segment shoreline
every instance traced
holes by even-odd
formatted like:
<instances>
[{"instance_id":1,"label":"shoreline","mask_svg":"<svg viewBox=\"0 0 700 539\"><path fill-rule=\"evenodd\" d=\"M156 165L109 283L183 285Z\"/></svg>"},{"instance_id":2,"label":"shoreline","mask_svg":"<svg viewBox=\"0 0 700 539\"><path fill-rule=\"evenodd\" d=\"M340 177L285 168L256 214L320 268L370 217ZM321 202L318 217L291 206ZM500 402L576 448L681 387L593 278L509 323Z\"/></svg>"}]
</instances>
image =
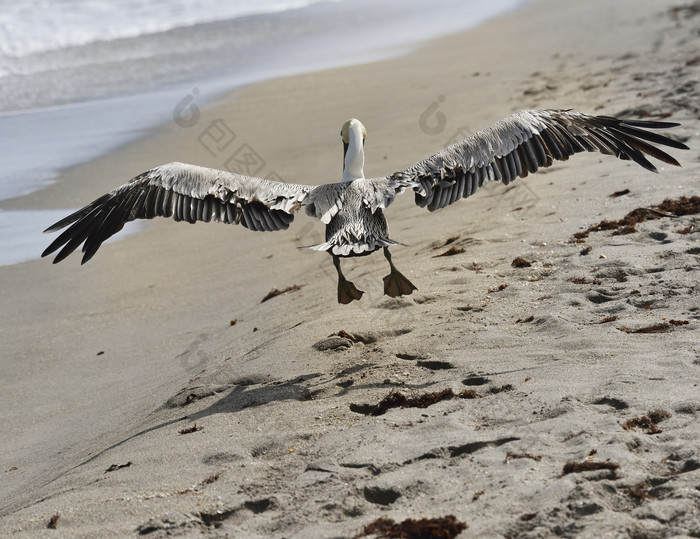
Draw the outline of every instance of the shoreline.
<instances>
[{"instance_id":1,"label":"shoreline","mask_svg":"<svg viewBox=\"0 0 700 539\"><path fill-rule=\"evenodd\" d=\"M352 536L380 515L399 520L452 514L470 525L466 534L543 535L571 525L580 535L654 531L671 526L680 534L699 516L691 496L693 473L674 474L654 496L637 504L623 491L688 467L695 457L686 441L698 438L699 407L692 388L697 372L697 256L691 253L695 235L675 231L697 223L697 217L649 222L632 236L591 235L591 257L568 239L579 229L669 197L697 194L697 150L678 155L685 168L662 167L660 177L600 154L578 156L506 188L495 186L434 215L416 208L410 196L400 197L387 213L393 238L411 245L394 251L394 262L420 289L410 297L388 302L380 295L385 263L379 255L349 262L345 272L368 292L362 302L337 309L333 268L328 257L296 250L315 241L323 228L300 215L286 233L261 236L223 225L183 226L160 219L127 241L106 246L83 268L73 257L54 267L45 259L0 268L5 304L0 329L7 355L0 367L7 387L1 401L10 424L0 432L0 469L6 489L0 504L0 532L40 535L54 513L65 534L87 536L106 530L119 535L152 528L154 534L225 533L253 536ZM684 45L689 25L668 15L677 2L566 2L539 0L468 32L435 40L407 57L283 78L240 89L207 109L191 129L165 124L149 137L70 170L70 177L35 196L35 202L79 206L152 166L176 160L220 168L230 156L229 148L215 156L198 141L211 123L223 119L237 136L233 143L253 148L265 161L263 169L291 181L311 184L338 180L342 151L336 131L348 116L359 117L368 129L366 176L379 176L404 167L443 147L456 132L477 130L522 107L562 107L614 115L627 109L684 122L675 135L695 138L698 126L692 107L697 89L667 94L697 76ZM377 402L392 389L408 394L473 386L480 398L449 400L424 409L397 409L377 418L358 414L352 406ZM659 437L622 429L620 423L657 408L670 412ZM560 473L565 462L589 459L620 465L617 478ZM630 335L617 328L650 325L664 319L689 321L666 335ZM342 329L367 341L324 352L312 346ZM436 247L455 234L466 254L435 259ZM296 285L301 289L261 303L268 290ZM517 255L534 262L530 270L510 266ZM661 520L670 502L679 508L678 519ZM507 452L541 456L507 461ZM602 284L577 284L570 279L583 276ZM608 196L627 187L631 194L616 199ZM179 434L196 423L203 430Z\"/></svg>"},{"instance_id":2,"label":"shoreline","mask_svg":"<svg viewBox=\"0 0 700 539\"><path fill-rule=\"evenodd\" d=\"M174 49L163 61L191 70L191 80L169 80L167 76L159 83L151 80L159 70L158 57L133 60L140 67L129 69L142 73L155 87L139 91L136 83L122 88L122 93L41 109L24 110L0 115L0 138L6 139L6 157L0 194L0 264L6 265L35 259L30 250L40 254L43 237L23 231L44 228L54 222L55 211L37 211L67 207L76 209L85 203L78 198L68 206L43 190L71 176L73 168L135 144L174 123L186 128L193 127L191 113L196 114L241 88L278 78L321 72L326 69L365 64L409 54L438 32L450 34L460 25L455 17L468 13L464 6L445 0L440 4L441 10L456 12L446 28L440 28L445 16L427 19L418 38L404 28L420 26L416 19L422 8L413 4L402 4L402 16L391 22L388 33L371 32L397 7L392 4L371 7L315 4L298 10L197 25L139 38L155 48ZM91 74L90 69L100 69L99 65L79 70L73 76L87 80L117 77L110 72ZM350 17L362 30L358 46L349 46L351 32L344 19ZM460 24L467 29L494 17L489 10L469 15L473 20ZM104 45L106 58L110 59L118 50L127 46L118 42ZM179 44L189 39L195 43L195 51L184 57ZM503 0L497 9L511 11L520 6L509 6L519 0ZM234 32L236 47L222 38L229 30ZM222 62L234 52L232 65ZM338 33L331 41L328 36L334 29ZM15 249L19 242L26 244L24 249ZM207 68L195 63L198 57ZM129 180L123 177L114 187ZM274 36L265 40L266 31ZM282 29L292 34L284 37ZM250 42L244 37L251 33Z\"/></svg>"},{"instance_id":3,"label":"shoreline","mask_svg":"<svg viewBox=\"0 0 700 539\"><path fill-rule=\"evenodd\" d=\"M194 71L185 79L165 80L151 88L124 87L117 93L97 94L83 100L53 103L43 106L6 111L0 116L9 121L8 133L19 133L22 123L36 123L31 117L44 114L49 124L63 121L60 116L79 118L77 129L83 130L90 126L83 116L107 125L120 125L117 111L137 110L136 114L125 115L132 126L132 133L118 135L108 150L81 162L58 166L58 170L52 170L53 176L69 174L72 167L81 164L149 136L160 127L175 121L178 109L192 106L192 92L198 102L197 107L206 107L223 99L232 92L248 86L272 80L385 60L408 54L431 39L468 30L502 13L493 14L488 12L474 15L471 21L438 30L440 17L426 25L422 38L391 38L387 36L370 39L354 51L349 51L336 44L326 54L311 54L312 44L325 38L323 33L309 35L293 47L285 47L287 56L296 57L298 62L285 61L286 57L278 58L280 43L270 44L256 52L250 62L257 64L255 69L220 70L221 59L209 62L213 64L208 71ZM218 32L251 24L262 31L267 27L276 28L288 24L292 35L299 34L303 25L320 21L327 25L337 25L340 17L353 11L347 6L337 9L322 3L280 13L252 15L230 20L207 23L175 29L151 36L141 36L136 40L177 41L186 39L188 33L193 33L199 43L202 34ZM410 4L410 12L398 20L396 30L415 23L417 7ZM501 0L510 6L500 8L505 12L517 10L526 0ZM0 201L15 206L12 201L24 198L29 192L3 196ZM348 28L340 28L339 41L347 41ZM223 49L209 52L208 56L224 56ZM98 138L114 138L115 134L95 133ZM275 58L266 63L257 57L265 55ZM146 127L137 116L150 116ZM49 140L38 139L39 146L50 146ZM250 56L251 52L244 48L237 55ZM160 107L157 102L170 101L172 106ZM379 15L384 16L391 9L384 7ZM141 70L154 69L147 64ZM446 7L453 0L444 0ZM34 192L43 188L29 188ZM190 118L181 118L186 124ZM313 22L302 23L307 18ZM291 69L290 64L298 65Z\"/></svg>"}]
</instances>

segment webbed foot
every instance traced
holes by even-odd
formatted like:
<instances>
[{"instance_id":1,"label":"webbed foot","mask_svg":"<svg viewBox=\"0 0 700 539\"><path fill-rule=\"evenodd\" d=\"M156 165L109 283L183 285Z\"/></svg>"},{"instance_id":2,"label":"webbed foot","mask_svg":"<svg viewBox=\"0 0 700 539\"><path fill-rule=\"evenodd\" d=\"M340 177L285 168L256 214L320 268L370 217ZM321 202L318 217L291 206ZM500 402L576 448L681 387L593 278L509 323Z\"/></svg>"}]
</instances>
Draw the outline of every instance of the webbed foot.
<instances>
[{"instance_id":1,"label":"webbed foot","mask_svg":"<svg viewBox=\"0 0 700 539\"><path fill-rule=\"evenodd\" d=\"M358 290L352 282L345 280L339 280L338 285L338 302L342 304L348 304L355 300L360 300L364 292L360 290Z\"/></svg>"},{"instance_id":2,"label":"webbed foot","mask_svg":"<svg viewBox=\"0 0 700 539\"><path fill-rule=\"evenodd\" d=\"M404 295L410 295L413 291L417 289L406 277L393 267L392 268L391 273L383 278L384 284L384 293L391 297L396 297Z\"/></svg>"}]
</instances>

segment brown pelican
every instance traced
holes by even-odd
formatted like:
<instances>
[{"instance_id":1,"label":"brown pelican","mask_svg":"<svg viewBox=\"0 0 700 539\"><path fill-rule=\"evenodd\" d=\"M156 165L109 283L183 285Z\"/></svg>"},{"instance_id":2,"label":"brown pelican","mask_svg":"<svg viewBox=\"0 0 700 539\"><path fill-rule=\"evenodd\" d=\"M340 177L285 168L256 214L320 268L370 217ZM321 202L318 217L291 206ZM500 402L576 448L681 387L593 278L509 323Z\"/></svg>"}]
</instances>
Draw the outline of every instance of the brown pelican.
<instances>
[{"instance_id":1,"label":"brown pelican","mask_svg":"<svg viewBox=\"0 0 700 539\"><path fill-rule=\"evenodd\" d=\"M607 116L596 116L561 110L531 110L518 112L458 142L407 168L384 177L365 178L363 174L365 129L359 120L349 119L342 127L341 134L344 147L344 167L341 182L316 186L284 183L181 163L166 164L145 172L49 227L45 232L53 232L69 226L41 255L46 256L60 249L53 263L61 261L83 243L83 264L91 258L105 240L120 230L127 221L164 216L191 223L215 221L241 225L253 231L273 231L287 229L297 211L304 205L307 214L326 223L326 241L310 248L331 253L338 275L338 301L345 304L360 299L363 293L344 277L340 267L340 258L367 255L381 248L390 265L390 274L384 277L384 293L393 297L410 294L417 288L392 264L389 246L401 243L390 239L383 211L400 194L409 189L414 191L416 205L434 211L474 194L478 188L493 180L505 184L582 151L597 151L635 162L650 171L657 171L645 154L671 165L680 166L675 159L651 143L688 150L685 144L647 130L677 127L678 123L621 119Z\"/></svg>"}]
</instances>

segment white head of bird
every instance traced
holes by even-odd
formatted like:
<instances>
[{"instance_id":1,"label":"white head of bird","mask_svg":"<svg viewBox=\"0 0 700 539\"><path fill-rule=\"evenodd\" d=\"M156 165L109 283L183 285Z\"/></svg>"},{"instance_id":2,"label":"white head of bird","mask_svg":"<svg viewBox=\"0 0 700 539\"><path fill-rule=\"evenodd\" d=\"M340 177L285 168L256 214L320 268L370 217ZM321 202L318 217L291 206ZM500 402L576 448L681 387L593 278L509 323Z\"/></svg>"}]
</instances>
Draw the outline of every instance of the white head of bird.
<instances>
[{"instance_id":1,"label":"white head of bird","mask_svg":"<svg viewBox=\"0 0 700 539\"><path fill-rule=\"evenodd\" d=\"M364 167L364 152L363 147L366 136L366 130L362 123L357 119L351 118L344 123L341 130L341 135L344 147L344 164L342 182L350 182L359 179L364 178L363 165Z\"/></svg>"}]
</instances>

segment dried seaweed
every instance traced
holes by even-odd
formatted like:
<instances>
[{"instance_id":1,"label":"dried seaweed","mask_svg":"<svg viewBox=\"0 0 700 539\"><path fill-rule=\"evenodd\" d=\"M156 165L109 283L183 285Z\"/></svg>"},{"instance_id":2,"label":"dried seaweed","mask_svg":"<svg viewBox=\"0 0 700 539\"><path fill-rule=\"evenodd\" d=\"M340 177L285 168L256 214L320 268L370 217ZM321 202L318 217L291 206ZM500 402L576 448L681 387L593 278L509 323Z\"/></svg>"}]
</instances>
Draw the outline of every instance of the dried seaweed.
<instances>
[{"instance_id":1,"label":"dried seaweed","mask_svg":"<svg viewBox=\"0 0 700 539\"><path fill-rule=\"evenodd\" d=\"M501 284L496 287L488 289L488 293L493 293L501 291L506 289L509 285L507 284Z\"/></svg>"},{"instance_id":2,"label":"dried seaweed","mask_svg":"<svg viewBox=\"0 0 700 539\"><path fill-rule=\"evenodd\" d=\"M600 470L607 470L611 471L614 477L616 471L619 467L617 463L607 462L583 461L578 462L568 461L563 468L563 476L572 473L577 473Z\"/></svg>"},{"instance_id":3,"label":"dried seaweed","mask_svg":"<svg viewBox=\"0 0 700 539\"><path fill-rule=\"evenodd\" d=\"M661 433L662 431L657 424L672 416L669 412L661 409L657 409L643 416L631 418L621 425L624 430L631 430L635 428L641 428L646 429L646 434L651 435Z\"/></svg>"},{"instance_id":4,"label":"dried seaweed","mask_svg":"<svg viewBox=\"0 0 700 539\"><path fill-rule=\"evenodd\" d=\"M201 482L200 481L200 486L204 486L212 483L218 480L220 476L220 473L215 473L217 474L212 475Z\"/></svg>"},{"instance_id":5,"label":"dried seaweed","mask_svg":"<svg viewBox=\"0 0 700 539\"><path fill-rule=\"evenodd\" d=\"M670 321L669 319L669 324L673 326L677 326L688 325L690 321L686 320L679 320L671 319Z\"/></svg>"},{"instance_id":6,"label":"dried seaweed","mask_svg":"<svg viewBox=\"0 0 700 539\"><path fill-rule=\"evenodd\" d=\"M179 434L182 435L196 432L202 430L203 428L202 426L198 426L195 422L193 426L179 430Z\"/></svg>"},{"instance_id":7,"label":"dried seaweed","mask_svg":"<svg viewBox=\"0 0 700 539\"><path fill-rule=\"evenodd\" d=\"M628 496L635 499L640 502L649 499L654 499L655 497L648 492L651 487L647 483L641 482L630 487L622 488L622 492Z\"/></svg>"},{"instance_id":8,"label":"dried seaweed","mask_svg":"<svg viewBox=\"0 0 700 539\"><path fill-rule=\"evenodd\" d=\"M55 513L55 514L51 516L47 525L48 530L49 529L54 529L54 530L58 528L58 521L60 517L60 513Z\"/></svg>"},{"instance_id":9,"label":"dried seaweed","mask_svg":"<svg viewBox=\"0 0 700 539\"><path fill-rule=\"evenodd\" d=\"M645 221L658 219L664 217L676 217L700 213L700 196L696 196L688 197L682 196L677 199L666 199L659 204L643 208L638 208L631 211L621 219L616 221L604 220L600 221L599 223L573 235L574 239L578 240L582 240L587 237L592 232L609 230L613 231L611 235L621 235L630 234L636 232L636 225Z\"/></svg>"},{"instance_id":10,"label":"dried seaweed","mask_svg":"<svg viewBox=\"0 0 700 539\"><path fill-rule=\"evenodd\" d=\"M601 284L601 280L597 279L589 279L585 277L571 277L566 280L575 284L588 284L599 285Z\"/></svg>"},{"instance_id":11,"label":"dried seaweed","mask_svg":"<svg viewBox=\"0 0 700 539\"><path fill-rule=\"evenodd\" d=\"M453 539L468 527L466 523L459 521L453 514L437 518L423 518L419 520L407 519L398 523L391 518L381 517L366 525L356 538L372 535L378 538L426 539Z\"/></svg>"},{"instance_id":12,"label":"dried seaweed","mask_svg":"<svg viewBox=\"0 0 700 539\"><path fill-rule=\"evenodd\" d=\"M438 392L424 393L413 396L407 396L397 391L392 391L379 402L375 405L365 405L351 404L350 409L355 412L365 414L363 415L377 416L382 415L392 408L404 408L408 407L425 408L444 400L449 400L456 397L468 399L472 399L478 396L473 390L465 390L456 395L452 389L448 388Z\"/></svg>"},{"instance_id":13,"label":"dried seaweed","mask_svg":"<svg viewBox=\"0 0 700 539\"><path fill-rule=\"evenodd\" d=\"M109 468L105 470L105 473L111 472L124 468L129 467L133 464L131 463L133 462L129 461L125 464L120 465L114 464L112 464Z\"/></svg>"},{"instance_id":14,"label":"dried seaweed","mask_svg":"<svg viewBox=\"0 0 700 539\"><path fill-rule=\"evenodd\" d=\"M532 263L528 261L521 257L517 257L511 262L511 266L515 268L522 268L531 267Z\"/></svg>"},{"instance_id":15,"label":"dried seaweed","mask_svg":"<svg viewBox=\"0 0 700 539\"><path fill-rule=\"evenodd\" d=\"M262 299L260 303L265 302L273 298L288 292L292 292L297 291L301 289L303 285L296 285L296 284L280 290L276 288L271 291Z\"/></svg>"},{"instance_id":16,"label":"dried seaweed","mask_svg":"<svg viewBox=\"0 0 700 539\"><path fill-rule=\"evenodd\" d=\"M523 459L525 458L534 460L538 462L541 461L542 455L534 455L530 453L514 453L509 451L506 455L505 462L507 463L511 460L519 459Z\"/></svg>"},{"instance_id":17,"label":"dried seaweed","mask_svg":"<svg viewBox=\"0 0 700 539\"><path fill-rule=\"evenodd\" d=\"M432 258L451 256L452 256L463 253L467 250L466 249L462 247L452 246L447 250L439 254L433 256Z\"/></svg>"},{"instance_id":18,"label":"dried seaweed","mask_svg":"<svg viewBox=\"0 0 700 539\"><path fill-rule=\"evenodd\" d=\"M193 492L195 492L202 487L213 483L217 481L220 477L220 472L210 476L202 481L198 485L182 490L178 490L177 493L181 495Z\"/></svg>"},{"instance_id":19,"label":"dried seaweed","mask_svg":"<svg viewBox=\"0 0 700 539\"><path fill-rule=\"evenodd\" d=\"M622 332L630 334L638 334L661 333L668 332L674 327L690 324L688 320L676 320L672 319L667 322L659 323L635 329L632 329L625 326L622 326L618 328Z\"/></svg>"},{"instance_id":20,"label":"dried seaweed","mask_svg":"<svg viewBox=\"0 0 700 539\"><path fill-rule=\"evenodd\" d=\"M458 395L460 398L467 399L473 399L478 398L478 393L472 389L466 389L461 391Z\"/></svg>"},{"instance_id":21,"label":"dried seaweed","mask_svg":"<svg viewBox=\"0 0 700 539\"><path fill-rule=\"evenodd\" d=\"M354 343L358 341L358 340L353 334L349 333L342 329L338 331L338 332L330 334L328 337L338 336L339 337L347 339Z\"/></svg>"},{"instance_id":22,"label":"dried seaweed","mask_svg":"<svg viewBox=\"0 0 700 539\"><path fill-rule=\"evenodd\" d=\"M629 189L625 189L623 190L617 191L608 196L614 198L615 198L626 195L630 193L630 191Z\"/></svg>"}]
</instances>

